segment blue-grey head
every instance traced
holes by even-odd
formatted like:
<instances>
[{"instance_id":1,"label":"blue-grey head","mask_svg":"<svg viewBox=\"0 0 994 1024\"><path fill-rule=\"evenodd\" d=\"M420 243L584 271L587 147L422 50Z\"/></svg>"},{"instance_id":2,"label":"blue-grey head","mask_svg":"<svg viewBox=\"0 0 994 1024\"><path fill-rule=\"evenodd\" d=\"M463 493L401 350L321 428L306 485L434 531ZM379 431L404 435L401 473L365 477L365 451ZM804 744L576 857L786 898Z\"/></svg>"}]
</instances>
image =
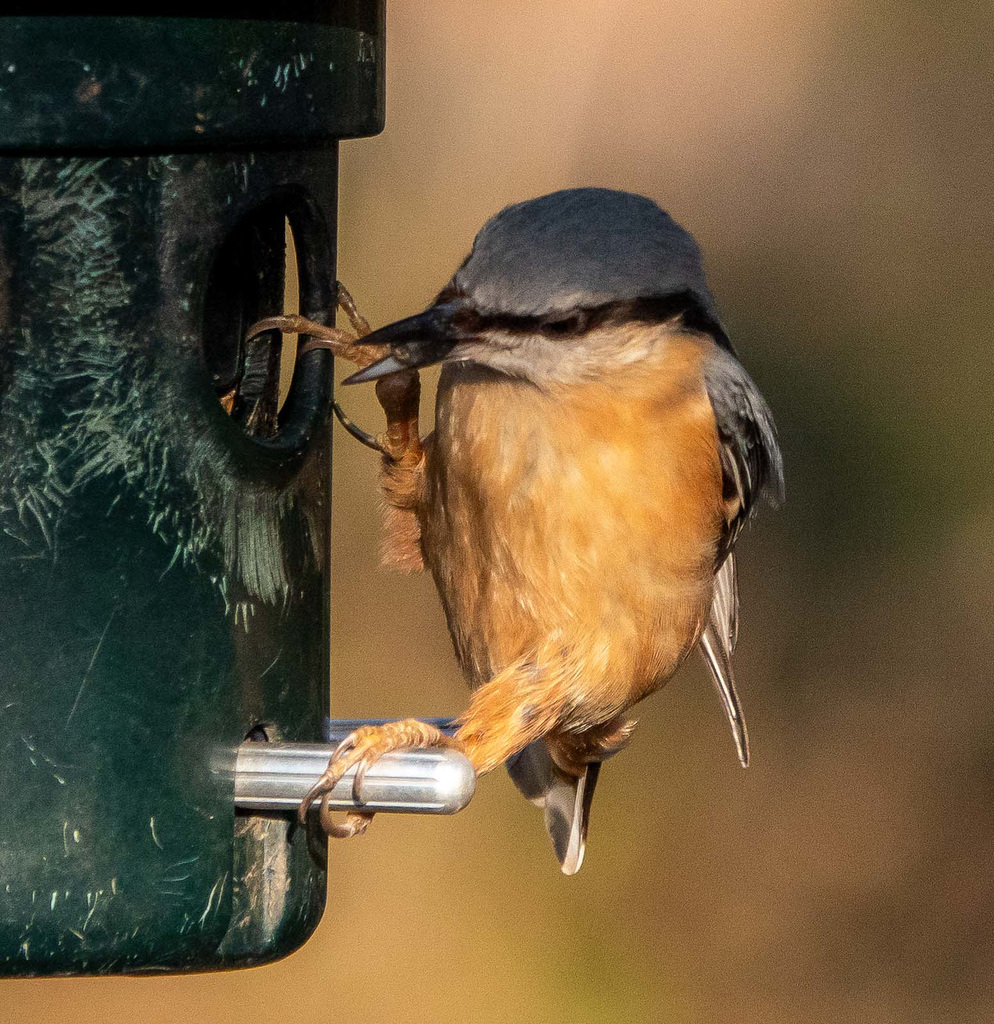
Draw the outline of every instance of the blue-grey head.
<instances>
[{"instance_id":1,"label":"blue-grey head","mask_svg":"<svg viewBox=\"0 0 994 1024\"><path fill-rule=\"evenodd\" d=\"M370 380L402 368L423 366L442 361L475 363L540 386L574 381L610 371L614 365L635 363L661 343L674 327L706 331L727 346L705 278L700 251L693 237L650 199L627 192L598 188L563 190L505 208L486 223L476 237L471 252L428 310L372 333L365 341L390 344L391 355L348 379L350 383Z\"/></svg>"}]
</instances>

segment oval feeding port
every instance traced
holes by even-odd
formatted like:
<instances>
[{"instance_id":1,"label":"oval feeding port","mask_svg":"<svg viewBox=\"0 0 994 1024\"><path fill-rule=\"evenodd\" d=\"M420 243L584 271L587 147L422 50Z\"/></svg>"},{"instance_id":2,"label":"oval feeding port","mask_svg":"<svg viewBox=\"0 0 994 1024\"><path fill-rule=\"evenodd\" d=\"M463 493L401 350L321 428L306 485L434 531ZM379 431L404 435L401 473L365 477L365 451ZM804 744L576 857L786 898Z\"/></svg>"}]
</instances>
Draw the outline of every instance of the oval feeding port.
<instances>
[{"instance_id":1,"label":"oval feeding port","mask_svg":"<svg viewBox=\"0 0 994 1024\"><path fill-rule=\"evenodd\" d=\"M261 441L275 441L282 429L281 417L292 382L297 352L297 336L270 329L252 338L246 337L250 325L266 317L300 311L298 248L290 222L281 207L273 203L254 211L239 223L220 249L212 267L205 299L204 355L218 402L248 436Z\"/></svg>"}]
</instances>

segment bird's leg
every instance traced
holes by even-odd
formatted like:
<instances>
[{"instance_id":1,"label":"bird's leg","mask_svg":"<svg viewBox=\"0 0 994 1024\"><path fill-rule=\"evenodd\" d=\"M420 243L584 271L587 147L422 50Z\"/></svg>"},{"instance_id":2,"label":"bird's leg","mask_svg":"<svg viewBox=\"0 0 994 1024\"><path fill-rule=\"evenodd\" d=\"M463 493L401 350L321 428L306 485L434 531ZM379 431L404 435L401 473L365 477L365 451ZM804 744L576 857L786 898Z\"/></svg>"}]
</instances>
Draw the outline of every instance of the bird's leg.
<instances>
[{"instance_id":1,"label":"bird's leg","mask_svg":"<svg viewBox=\"0 0 994 1024\"><path fill-rule=\"evenodd\" d=\"M380 449L386 457L385 473L391 478L383 482L385 496L389 505L401 508L413 507L409 494L412 490L410 481L402 479L405 473L422 462L424 456L419 433L420 378L416 370L407 370L387 375L376 382L376 394L387 420L386 432L377 439ZM364 345L356 343L370 333L370 325L357 309L354 299L342 284L338 281L338 305L348 317L355 338L342 329L325 325L295 314L280 315L259 320L250 327L246 335L248 339L268 330L305 334L310 337L299 348L298 355L315 348L323 348L363 369L387 355L389 351L386 345Z\"/></svg>"},{"instance_id":2,"label":"bird's leg","mask_svg":"<svg viewBox=\"0 0 994 1024\"><path fill-rule=\"evenodd\" d=\"M384 513L381 552L381 561L385 566L406 571L415 571L423 568L420 524L416 513L424 492L426 468L426 455L419 433L420 378L417 370L407 370L380 378L376 384L376 395L386 416L386 431L378 437L377 442L383 454L380 475L380 487L384 502Z\"/></svg>"},{"instance_id":3,"label":"bird's leg","mask_svg":"<svg viewBox=\"0 0 994 1024\"><path fill-rule=\"evenodd\" d=\"M559 768L570 775L581 776L588 765L605 761L622 750L629 744L636 725L635 721L622 714L606 723L579 731L568 731L553 733L545 738L550 755Z\"/></svg>"},{"instance_id":4,"label":"bird's leg","mask_svg":"<svg viewBox=\"0 0 994 1024\"><path fill-rule=\"evenodd\" d=\"M532 741L555 730L564 717L570 681L576 678L571 660L543 662L521 659L474 691L469 707L458 719L459 726L455 735L450 737L434 726L412 719L358 728L337 747L326 770L301 803L297 816L303 822L311 804L320 799L320 820L327 833L336 838L362 834L371 815L352 811L341 826L331 820L328 805L328 796L336 784L353 766L357 766L353 789L353 798L361 805L361 783L367 769L384 754L401 749L421 747L450 747L464 752L479 776L498 767Z\"/></svg>"},{"instance_id":5,"label":"bird's leg","mask_svg":"<svg viewBox=\"0 0 994 1024\"><path fill-rule=\"evenodd\" d=\"M473 765L478 775L492 771L533 741L554 731L566 716L569 694L568 679L571 674L565 659L542 660L523 659L513 664L473 692L469 707L457 720L459 725L454 738Z\"/></svg>"}]
</instances>

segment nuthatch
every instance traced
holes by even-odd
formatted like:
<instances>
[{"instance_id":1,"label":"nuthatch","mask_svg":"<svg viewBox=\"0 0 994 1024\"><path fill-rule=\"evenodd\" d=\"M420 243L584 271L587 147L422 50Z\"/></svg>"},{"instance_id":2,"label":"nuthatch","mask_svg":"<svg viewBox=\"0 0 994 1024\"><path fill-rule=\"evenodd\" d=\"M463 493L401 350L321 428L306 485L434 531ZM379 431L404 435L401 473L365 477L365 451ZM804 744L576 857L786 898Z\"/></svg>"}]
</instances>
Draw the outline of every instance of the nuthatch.
<instances>
[{"instance_id":1,"label":"nuthatch","mask_svg":"<svg viewBox=\"0 0 994 1024\"><path fill-rule=\"evenodd\" d=\"M731 669L739 609L733 546L759 498L782 499L782 463L770 409L737 358L719 320L694 238L648 198L617 191L583 187L509 206L486 223L449 284L426 311L383 328L338 351L364 366L346 382L378 380L377 395L387 414L382 487L387 509L387 562L432 570L460 665L474 691L453 738L415 719L358 729L342 744L300 810L321 798L323 824L332 836L364 832L370 814L352 813L339 825L328 815L326 795L349 767L358 764L356 793L366 766L387 751L409 746L452 745L464 752L480 775L505 763L523 794L541 807L564 873L574 873L582 862L590 804L601 763L628 744L634 725L630 709L668 680L695 646L702 652L725 708L743 766L748 762L747 736ZM434 432L422 441L418 433L418 367L442 362Z\"/></svg>"}]
</instances>

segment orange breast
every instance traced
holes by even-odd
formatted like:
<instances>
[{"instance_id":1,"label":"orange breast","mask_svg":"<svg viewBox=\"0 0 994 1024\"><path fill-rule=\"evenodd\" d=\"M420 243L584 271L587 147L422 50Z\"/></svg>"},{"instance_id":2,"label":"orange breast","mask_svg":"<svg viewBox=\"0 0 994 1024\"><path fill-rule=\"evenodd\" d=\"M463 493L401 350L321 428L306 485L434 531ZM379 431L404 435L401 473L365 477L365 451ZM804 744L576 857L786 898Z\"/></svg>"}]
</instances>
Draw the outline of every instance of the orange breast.
<instances>
[{"instance_id":1,"label":"orange breast","mask_svg":"<svg viewBox=\"0 0 994 1024\"><path fill-rule=\"evenodd\" d=\"M711 599L713 564L721 525L721 477L714 417L700 374L701 344L690 338L670 345L658 363L641 362L605 380L544 393L528 384L469 368L447 373L439 392L436 432L430 443L426 497L420 513L427 561L438 584L461 666L475 686L512 661L552 641L571 651L582 666L584 700L614 714L663 683L697 640Z\"/></svg>"}]
</instances>

